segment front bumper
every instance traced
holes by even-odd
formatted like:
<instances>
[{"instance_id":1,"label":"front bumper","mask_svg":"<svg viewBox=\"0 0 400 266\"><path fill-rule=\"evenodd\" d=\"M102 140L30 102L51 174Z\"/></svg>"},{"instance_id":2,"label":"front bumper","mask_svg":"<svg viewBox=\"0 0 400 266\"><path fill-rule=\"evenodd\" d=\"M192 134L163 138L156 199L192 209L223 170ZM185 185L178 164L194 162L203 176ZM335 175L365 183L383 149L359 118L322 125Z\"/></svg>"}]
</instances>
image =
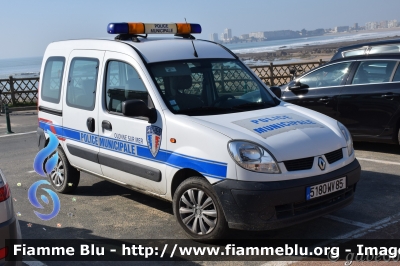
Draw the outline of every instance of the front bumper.
<instances>
[{"instance_id":1,"label":"front bumper","mask_svg":"<svg viewBox=\"0 0 400 266\"><path fill-rule=\"evenodd\" d=\"M265 182L251 182L232 180L228 179L218 183L213 186L218 196L224 212L227 221L230 228L249 230L270 230L289 226L310 220L324 215L345 207L352 202L357 182L360 180L361 168L356 158L352 163L329 173L317 176L292 180ZM315 185L333 180L345 176L347 179L347 188L321 197L306 201L306 187Z\"/></svg>"}]
</instances>

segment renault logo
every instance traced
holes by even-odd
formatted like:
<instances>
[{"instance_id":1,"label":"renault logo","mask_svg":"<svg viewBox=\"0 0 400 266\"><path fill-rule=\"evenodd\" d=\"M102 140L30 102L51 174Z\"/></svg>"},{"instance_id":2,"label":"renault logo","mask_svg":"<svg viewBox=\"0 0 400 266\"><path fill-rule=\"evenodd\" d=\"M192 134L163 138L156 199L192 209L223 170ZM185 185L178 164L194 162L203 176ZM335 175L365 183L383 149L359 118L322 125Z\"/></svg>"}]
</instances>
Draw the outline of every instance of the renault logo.
<instances>
[{"instance_id":1,"label":"renault logo","mask_svg":"<svg viewBox=\"0 0 400 266\"><path fill-rule=\"evenodd\" d=\"M326 163L321 156L320 158L319 156L318 161L318 165L321 170L325 170L326 164Z\"/></svg>"}]
</instances>

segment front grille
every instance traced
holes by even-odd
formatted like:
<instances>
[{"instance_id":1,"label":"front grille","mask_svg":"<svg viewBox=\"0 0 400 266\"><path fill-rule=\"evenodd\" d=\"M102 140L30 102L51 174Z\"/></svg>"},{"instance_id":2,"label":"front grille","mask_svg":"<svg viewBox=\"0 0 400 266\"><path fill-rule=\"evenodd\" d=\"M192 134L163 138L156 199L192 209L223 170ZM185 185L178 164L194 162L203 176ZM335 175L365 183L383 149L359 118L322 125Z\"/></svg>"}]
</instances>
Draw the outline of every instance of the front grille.
<instances>
[{"instance_id":1,"label":"front grille","mask_svg":"<svg viewBox=\"0 0 400 266\"><path fill-rule=\"evenodd\" d=\"M314 157L307 157L309 158L304 158L300 159L285 161L283 162L287 170L288 171L307 170L312 168L314 160Z\"/></svg>"},{"instance_id":2,"label":"front grille","mask_svg":"<svg viewBox=\"0 0 400 266\"><path fill-rule=\"evenodd\" d=\"M354 192L354 185L352 185L345 189L346 190L341 190L318 198L307 201L282 205L275 206L276 211L276 215L277 219L282 219L289 218L295 216L304 214L320 209L325 208L338 203L352 196Z\"/></svg>"},{"instance_id":3,"label":"front grille","mask_svg":"<svg viewBox=\"0 0 400 266\"><path fill-rule=\"evenodd\" d=\"M325 154L326 159L327 159L329 164L331 164L343 158L343 154L342 149L338 149L338 150Z\"/></svg>"}]
</instances>

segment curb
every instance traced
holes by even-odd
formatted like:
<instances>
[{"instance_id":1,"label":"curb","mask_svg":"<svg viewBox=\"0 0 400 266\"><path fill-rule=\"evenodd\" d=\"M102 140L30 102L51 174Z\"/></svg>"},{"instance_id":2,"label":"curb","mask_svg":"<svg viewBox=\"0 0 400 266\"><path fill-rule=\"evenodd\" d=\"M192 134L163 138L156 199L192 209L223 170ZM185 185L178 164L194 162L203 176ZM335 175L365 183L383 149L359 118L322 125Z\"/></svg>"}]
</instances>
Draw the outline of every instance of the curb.
<instances>
[{"instance_id":1,"label":"curb","mask_svg":"<svg viewBox=\"0 0 400 266\"><path fill-rule=\"evenodd\" d=\"M27 106L25 107L12 107L8 109L11 111L30 111L34 110L35 111L37 110L37 106Z\"/></svg>"}]
</instances>

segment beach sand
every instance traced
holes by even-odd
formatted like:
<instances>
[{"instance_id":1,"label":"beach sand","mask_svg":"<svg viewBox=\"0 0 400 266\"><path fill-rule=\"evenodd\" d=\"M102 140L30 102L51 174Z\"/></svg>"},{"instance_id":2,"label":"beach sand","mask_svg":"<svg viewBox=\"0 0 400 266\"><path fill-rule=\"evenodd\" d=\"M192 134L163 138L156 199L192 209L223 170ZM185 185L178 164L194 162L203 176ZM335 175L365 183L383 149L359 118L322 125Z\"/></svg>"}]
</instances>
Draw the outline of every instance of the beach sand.
<instances>
[{"instance_id":1,"label":"beach sand","mask_svg":"<svg viewBox=\"0 0 400 266\"><path fill-rule=\"evenodd\" d=\"M307 45L303 47L294 49L287 49L283 48L278 50L274 52L269 52L251 53L241 54L237 53L240 59L244 61L247 60L258 61L267 62L265 61L276 63L273 61L277 61L276 64L279 64L278 61L287 60L291 60L295 59L296 63L309 62L315 62L320 60L325 61L329 61L337 50L340 47L369 42L376 41L395 39L400 39L400 36L394 36L390 37L370 39L366 39L355 41L348 41L344 42L332 43L321 45Z\"/></svg>"}]
</instances>

